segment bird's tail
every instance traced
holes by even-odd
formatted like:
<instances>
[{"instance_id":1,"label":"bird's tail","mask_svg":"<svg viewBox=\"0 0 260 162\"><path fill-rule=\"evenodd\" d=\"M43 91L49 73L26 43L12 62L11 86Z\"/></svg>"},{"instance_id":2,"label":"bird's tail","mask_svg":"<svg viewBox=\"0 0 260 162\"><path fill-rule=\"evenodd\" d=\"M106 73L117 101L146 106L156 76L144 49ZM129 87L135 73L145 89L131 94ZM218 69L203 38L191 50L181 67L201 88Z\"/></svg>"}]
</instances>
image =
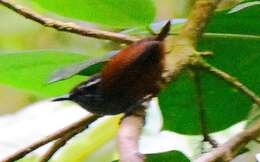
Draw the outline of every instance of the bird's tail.
<instances>
[{"instance_id":1,"label":"bird's tail","mask_svg":"<svg viewBox=\"0 0 260 162\"><path fill-rule=\"evenodd\" d=\"M155 40L162 41L165 39L168 34L170 30L171 25L171 21L169 20L163 27L160 32L156 37Z\"/></svg>"}]
</instances>

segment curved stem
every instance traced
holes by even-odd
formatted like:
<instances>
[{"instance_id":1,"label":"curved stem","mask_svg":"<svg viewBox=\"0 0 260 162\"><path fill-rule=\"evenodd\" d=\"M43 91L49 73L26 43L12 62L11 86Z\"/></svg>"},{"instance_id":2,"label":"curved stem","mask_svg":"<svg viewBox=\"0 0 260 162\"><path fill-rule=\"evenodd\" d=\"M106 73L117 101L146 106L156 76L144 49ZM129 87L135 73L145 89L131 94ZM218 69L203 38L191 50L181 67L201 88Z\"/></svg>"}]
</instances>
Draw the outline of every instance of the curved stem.
<instances>
[{"instance_id":1,"label":"curved stem","mask_svg":"<svg viewBox=\"0 0 260 162\"><path fill-rule=\"evenodd\" d=\"M81 126L83 127L79 127L79 128L72 131L68 133L62 137L58 139L54 143L42 157L39 161L40 162L46 162L51 159L51 158L60 148L64 146L67 142L68 141L76 135L88 128L88 126Z\"/></svg>"},{"instance_id":2,"label":"curved stem","mask_svg":"<svg viewBox=\"0 0 260 162\"><path fill-rule=\"evenodd\" d=\"M251 100L257 104L258 105L260 105L260 97L246 86L239 81L238 79L219 69L210 65L207 63L203 61L201 61L197 64L202 67L202 69L206 70L212 73L221 78L233 86L237 89L244 93L246 95L251 98Z\"/></svg>"},{"instance_id":3,"label":"curved stem","mask_svg":"<svg viewBox=\"0 0 260 162\"><path fill-rule=\"evenodd\" d=\"M216 141L210 137L208 130L206 118L206 112L203 101L203 93L201 79L200 71L198 69L196 69L192 71L194 76L193 78L195 86L196 99L198 112L199 116L200 125L201 129L201 132L203 136L204 137L203 142L209 142L214 148L218 145Z\"/></svg>"},{"instance_id":4,"label":"curved stem","mask_svg":"<svg viewBox=\"0 0 260 162\"><path fill-rule=\"evenodd\" d=\"M80 25L70 22L65 22L49 18L39 14L13 2L9 0L0 0L0 3L6 7L25 17L41 24L47 27L53 28L60 31L64 31L77 34L84 36L91 37L99 39L104 39L121 42L124 43L132 43L138 40L138 39L134 37L112 32L105 31L92 28Z\"/></svg>"},{"instance_id":5,"label":"curved stem","mask_svg":"<svg viewBox=\"0 0 260 162\"><path fill-rule=\"evenodd\" d=\"M89 115L74 123L73 123L54 133L41 139L38 141L33 143L26 147L19 150L15 153L5 158L2 162L12 162L14 161L22 158L29 153L46 144L54 140L58 139L62 137L68 133L78 128L89 124L98 119L101 116L99 116L91 114Z\"/></svg>"},{"instance_id":6,"label":"curved stem","mask_svg":"<svg viewBox=\"0 0 260 162\"><path fill-rule=\"evenodd\" d=\"M260 136L260 121L253 126L236 135L222 145L221 145L212 151L208 153L204 154L200 157L193 162L216 162L220 161L227 162L233 159L245 145L253 139L255 139Z\"/></svg>"}]
</instances>

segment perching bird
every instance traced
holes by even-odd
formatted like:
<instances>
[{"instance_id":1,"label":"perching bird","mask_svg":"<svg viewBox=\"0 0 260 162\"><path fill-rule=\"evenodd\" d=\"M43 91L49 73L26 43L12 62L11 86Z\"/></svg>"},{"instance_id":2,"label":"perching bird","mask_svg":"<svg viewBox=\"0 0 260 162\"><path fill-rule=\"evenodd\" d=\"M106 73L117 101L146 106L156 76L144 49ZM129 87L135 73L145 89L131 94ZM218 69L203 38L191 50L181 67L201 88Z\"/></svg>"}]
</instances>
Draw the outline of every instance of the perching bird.
<instances>
[{"instance_id":1,"label":"perching bird","mask_svg":"<svg viewBox=\"0 0 260 162\"><path fill-rule=\"evenodd\" d=\"M73 89L67 96L54 99L54 101L70 100L77 103L88 111L100 115L109 115L121 113L130 113L137 107L154 96L157 95L160 90L160 83L162 79L161 75L164 67L164 59L165 53L163 40L166 38L170 29L170 21L168 21L159 34L156 36L144 39L132 44L118 52L104 67L101 72L93 76L88 80L81 83Z\"/></svg>"}]
</instances>

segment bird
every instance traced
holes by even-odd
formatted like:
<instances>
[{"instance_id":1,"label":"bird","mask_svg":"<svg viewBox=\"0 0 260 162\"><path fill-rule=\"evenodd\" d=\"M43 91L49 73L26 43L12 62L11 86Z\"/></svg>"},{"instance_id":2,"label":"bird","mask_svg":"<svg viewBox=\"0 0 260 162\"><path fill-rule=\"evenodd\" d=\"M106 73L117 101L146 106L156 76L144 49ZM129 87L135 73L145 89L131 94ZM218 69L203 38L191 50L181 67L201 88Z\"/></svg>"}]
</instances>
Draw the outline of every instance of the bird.
<instances>
[{"instance_id":1,"label":"bird","mask_svg":"<svg viewBox=\"0 0 260 162\"><path fill-rule=\"evenodd\" d=\"M167 36L169 32L171 24L169 20L157 35L145 38L132 44L121 50L114 56L111 59L102 69L99 73L95 74L85 81L76 86L65 96L55 98L53 101L59 101L70 100L80 105L81 107L90 112L99 115L113 115L121 113L128 114L136 110L138 106L148 101L159 93L161 87L160 85L163 79L162 74L164 68L165 54L164 40Z\"/></svg>"}]
</instances>

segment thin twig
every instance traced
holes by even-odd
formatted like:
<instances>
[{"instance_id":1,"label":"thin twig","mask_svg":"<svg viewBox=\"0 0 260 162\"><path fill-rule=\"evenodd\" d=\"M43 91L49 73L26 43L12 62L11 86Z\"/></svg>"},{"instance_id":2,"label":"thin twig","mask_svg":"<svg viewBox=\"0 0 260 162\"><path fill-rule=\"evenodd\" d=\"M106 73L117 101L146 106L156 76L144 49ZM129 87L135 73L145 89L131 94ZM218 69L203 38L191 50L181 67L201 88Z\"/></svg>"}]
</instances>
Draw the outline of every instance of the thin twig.
<instances>
[{"instance_id":1,"label":"thin twig","mask_svg":"<svg viewBox=\"0 0 260 162\"><path fill-rule=\"evenodd\" d=\"M195 46L196 46L198 39L203 33L203 29L204 31L205 27L207 24L210 17L214 11L216 7L221 0L197 0L193 8L190 16L187 23L185 25L180 34L181 37L184 37L189 40L192 45Z\"/></svg>"},{"instance_id":2,"label":"thin twig","mask_svg":"<svg viewBox=\"0 0 260 162\"><path fill-rule=\"evenodd\" d=\"M238 134L233 137L225 143L222 145L221 145L212 151L208 153L204 154L200 157L193 162L218 162L220 161L227 162L233 159L246 144L252 140L255 139L260 136L260 121L259 121L249 128Z\"/></svg>"},{"instance_id":3,"label":"thin twig","mask_svg":"<svg viewBox=\"0 0 260 162\"><path fill-rule=\"evenodd\" d=\"M84 126L82 126L68 133L62 137L58 139L55 142L42 157L39 161L40 162L46 162L51 159L52 156L62 147L72 138L76 135L88 128L88 125Z\"/></svg>"},{"instance_id":4,"label":"thin twig","mask_svg":"<svg viewBox=\"0 0 260 162\"><path fill-rule=\"evenodd\" d=\"M52 134L43 138L38 141L33 143L26 147L19 150L15 153L5 158L2 162L12 162L14 161L22 158L29 153L42 146L52 141L62 137L68 133L83 126L88 125L100 117L100 116L90 114L80 120L65 127L60 130L59 130Z\"/></svg>"},{"instance_id":5,"label":"thin twig","mask_svg":"<svg viewBox=\"0 0 260 162\"><path fill-rule=\"evenodd\" d=\"M138 145L139 138L144 124L145 112L145 107L141 106L137 108L137 111L130 115L124 117L121 121L121 122L118 134L118 146L120 157L120 162L143 162L145 157L139 152Z\"/></svg>"},{"instance_id":6,"label":"thin twig","mask_svg":"<svg viewBox=\"0 0 260 162\"><path fill-rule=\"evenodd\" d=\"M203 102L203 91L201 85L200 71L198 69L194 69L196 70L193 70L193 74L194 74L193 78L195 85L196 100L197 104L198 112L199 116L199 120L202 134L204 138L203 141L205 142L209 142L212 146L213 148L217 147L217 144L215 140L210 137L207 125L206 117L206 113Z\"/></svg>"},{"instance_id":7,"label":"thin twig","mask_svg":"<svg viewBox=\"0 0 260 162\"><path fill-rule=\"evenodd\" d=\"M65 22L49 18L39 14L29 9L15 3L9 0L0 0L0 3L6 7L25 17L41 24L47 27L53 28L60 31L64 31L77 34L84 36L96 38L109 40L116 41L124 43L132 43L138 40L137 38L130 36L125 36L127 35L117 33L100 30L80 25L70 22Z\"/></svg>"},{"instance_id":8,"label":"thin twig","mask_svg":"<svg viewBox=\"0 0 260 162\"><path fill-rule=\"evenodd\" d=\"M215 67L214 67L203 61L200 61L199 64L202 68L210 72L211 72L217 76L221 78L233 86L237 89L244 93L246 95L251 98L251 100L257 104L258 105L260 105L260 99L256 93L255 93L243 84L236 78L221 70Z\"/></svg>"}]
</instances>

